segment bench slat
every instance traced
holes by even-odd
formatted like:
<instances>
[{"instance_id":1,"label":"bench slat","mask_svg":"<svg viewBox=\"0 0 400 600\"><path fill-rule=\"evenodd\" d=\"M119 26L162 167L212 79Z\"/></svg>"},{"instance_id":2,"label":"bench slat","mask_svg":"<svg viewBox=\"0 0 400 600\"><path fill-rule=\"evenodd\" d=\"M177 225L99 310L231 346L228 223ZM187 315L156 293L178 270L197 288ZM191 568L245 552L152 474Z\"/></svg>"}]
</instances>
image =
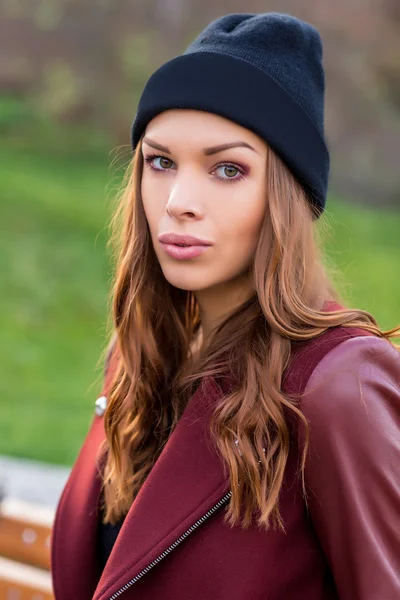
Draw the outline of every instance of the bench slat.
<instances>
[{"instance_id":1,"label":"bench slat","mask_svg":"<svg viewBox=\"0 0 400 600\"><path fill-rule=\"evenodd\" d=\"M29 519L24 520L15 517L0 515L0 555L15 560L45 569L50 569L50 543L51 529L46 525L34 523Z\"/></svg>"},{"instance_id":2,"label":"bench slat","mask_svg":"<svg viewBox=\"0 0 400 600\"><path fill-rule=\"evenodd\" d=\"M51 574L47 571L30 566L21 564L2 557L0 557L0 598L6 600L14 600L16 597L19 600L32 600L33 597L36 600L54 600L52 587Z\"/></svg>"},{"instance_id":3,"label":"bench slat","mask_svg":"<svg viewBox=\"0 0 400 600\"><path fill-rule=\"evenodd\" d=\"M55 512L52 508L27 502L16 498L4 498L0 505L0 555L36 566L41 568L50 569L50 538Z\"/></svg>"}]
</instances>

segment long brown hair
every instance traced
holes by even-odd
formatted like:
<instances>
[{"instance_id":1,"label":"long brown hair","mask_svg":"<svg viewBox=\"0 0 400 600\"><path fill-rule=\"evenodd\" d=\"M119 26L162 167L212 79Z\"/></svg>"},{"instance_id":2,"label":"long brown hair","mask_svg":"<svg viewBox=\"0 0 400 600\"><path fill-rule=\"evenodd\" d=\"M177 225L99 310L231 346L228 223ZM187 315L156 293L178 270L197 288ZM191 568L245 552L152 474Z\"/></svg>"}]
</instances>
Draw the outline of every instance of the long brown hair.
<instances>
[{"instance_id":1,"label":"long brown hair","mask_svg":"<svg viewBox=\"0 0 400 600\"><path fill-rule=\"evenodd\" d=\"M279 509L279 497L289 450L290 437L284 411L290 410L308 426L296 402L282 393L282 377L290 359L292 341L309 340L334 326L357 326L389 341L399 328L382 331L373 316L366 311L354 309L326 312L321 309L323 300L340 300L322 259L314 213L303 189L280 158L268 147L266 168L267 186L267 209L249 274L252 278L254 295L225 319L214 332L205 352L194 359L192 344L201 327L198 306L193 292L175 288L164 277L152 245L140 194L143 163L140 141L126 170L112 219L110 243L114 252L115 276L111 292L110 327L112 338L108 350L117 349L120 358L108 396L108 404L104 417L106 438L101 450L105 459L102 482L104 521L114 523L125 515L177 423L191 395L204 376L218 376L230 371L236 373L238 385L217 404L210 426L216 446L229 471L232 494L225 518L232 526L240 522L241 506L245 509L241 524L245 529L252 521L253 510L259 510L258 523L268 530L271 525L284 528ZM308 444L308 436L301 462L303 474Z\"/></svg>"}]
</instances>

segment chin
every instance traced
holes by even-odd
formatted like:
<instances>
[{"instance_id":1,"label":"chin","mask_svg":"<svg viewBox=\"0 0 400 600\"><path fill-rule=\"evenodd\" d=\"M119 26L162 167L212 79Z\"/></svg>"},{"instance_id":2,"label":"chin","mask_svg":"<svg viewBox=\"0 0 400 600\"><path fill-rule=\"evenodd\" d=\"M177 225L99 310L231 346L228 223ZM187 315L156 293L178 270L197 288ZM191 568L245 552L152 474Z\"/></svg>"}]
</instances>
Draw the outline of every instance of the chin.
<instances>
[{"instance_id":1,"label":"chin","mask_svg":"<svg viewBox=\"0 0 400 600\"><path fill-rule=\"evenodd\" d=\"M185 269L183 268L181 272L176 272L180 269L162 268L165 279L173 286L180 289L193 292L202 290L212 286L212 282L208 281L200 272L195 274L193 272L194 268L188 265L186 274L184 273Z\"/></svg>"}]
</instances>

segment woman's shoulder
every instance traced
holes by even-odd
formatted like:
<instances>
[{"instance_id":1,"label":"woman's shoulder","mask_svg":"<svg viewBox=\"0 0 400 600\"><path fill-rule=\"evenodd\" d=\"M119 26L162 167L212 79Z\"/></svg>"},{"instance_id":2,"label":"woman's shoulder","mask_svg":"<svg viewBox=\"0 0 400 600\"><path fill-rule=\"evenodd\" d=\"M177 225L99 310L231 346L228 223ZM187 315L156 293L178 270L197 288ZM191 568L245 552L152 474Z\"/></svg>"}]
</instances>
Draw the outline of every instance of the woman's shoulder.
<instances>
[{"instance_id":1,"label":"woman's shoulder","mask_svg":"<svg viewBox=\"0 0 400 600\"><path fill-rule=\"evenodd\" d=\"M376 354L382 354L379 364L384 369L383 358L389 355L389 362L397 363L400 352L386 338L382 338L363 327L349 324L332 326L313 338L304 341L292 342L290 361L283 375L282 387L284 392L290 394L302 394L309 385L310 378L317 381L323 372L323 379L328 371L332 374L334 370L340 370L344 367L351 365L354 371L358 364L366 364L369 359ZM346 308L334 300L328 300L323 303L322 311L327 313L341 310Z\"/></svg>"},{"instance_id":2,"label":"woman's shoulder","mask_svg":"<svg viewBox=\"0 0 400 600\"><path fill-rule=\"evenodd\" d=\"M283 374L282 388L285 393L289 394L302 394L311 376L319 364L326 365L325 357L329 357L328 362L332 356L332 352L337 349L336 353L339 357L346 353L349 347L345 344L354 339L366 339L365 346L369 348L371 339L378 337L362 328L354 326L350 327L340 326L335 326L327 329L321 334L313 338L299 342L293 342L290 360L288 365ZM386 340L382 340L387 344L390 344Z\"/></svg>"},{"instance_id":3,"label":"woman's shoulder","mask_svg":"<svg viewBox=\"0 0 400 600\"><path fill-rule=\"evenodd\" d=\"M313 429L312 438L315 448L320 444L330 443L334 445L341 435L373 435L374 426L384 436L400 426L400 350L387 339L356 326L336 326L328 329L317 337L295 346L289 365L284 375L283 390L290 396L299 398L299 407ZM329 310L336 310L340 306L334 303Z\"/></svg>"},{"instance_id":4,"label":"woman's shoulder","mask_svg":"<svg viewBox=\"0 0 400 600\"><path fill-rule=\"evenodd\" d=\"M332 423L345 419L348 427L353 419L355 427L359 418L369 421L375 417L383 420L390 406L399 414L400 410L400 351L387 340L374 335L353 335L333 347L318 361L308 378L302 394L301 408L308 418L314 422L322 419Z\"/></svg>"}]
</instances>

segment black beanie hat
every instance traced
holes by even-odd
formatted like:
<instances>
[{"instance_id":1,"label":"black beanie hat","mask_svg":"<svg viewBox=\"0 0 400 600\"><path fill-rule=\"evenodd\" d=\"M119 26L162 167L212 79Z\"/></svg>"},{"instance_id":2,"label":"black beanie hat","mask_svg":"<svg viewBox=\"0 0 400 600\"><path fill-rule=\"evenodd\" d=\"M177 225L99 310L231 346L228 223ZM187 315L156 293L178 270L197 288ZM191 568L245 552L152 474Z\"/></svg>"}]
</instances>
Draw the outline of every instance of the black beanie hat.
<instances>
[{"instance_id":1,"label":"black beanie hat","mask_svg":"<svg viewBox=\"0 0 400 600\"><path fill-rule=\"evenodd\" d=\"M159 113L172 108L196 109L214 113L234 121L261 136L283 160L305 190L317 217L321 214L325 207L329 170L329 153L324 136L324 108L325 76L322 62L323 54L322 42L318 30L308 23L288 14L271 12L259 14L238 13L225 15L210 23L187 48L184 53L165 63L152 74L143 90L132 126L131 135L132 147L135 148L149 121Z\"/></svg>"}]
</instances>

